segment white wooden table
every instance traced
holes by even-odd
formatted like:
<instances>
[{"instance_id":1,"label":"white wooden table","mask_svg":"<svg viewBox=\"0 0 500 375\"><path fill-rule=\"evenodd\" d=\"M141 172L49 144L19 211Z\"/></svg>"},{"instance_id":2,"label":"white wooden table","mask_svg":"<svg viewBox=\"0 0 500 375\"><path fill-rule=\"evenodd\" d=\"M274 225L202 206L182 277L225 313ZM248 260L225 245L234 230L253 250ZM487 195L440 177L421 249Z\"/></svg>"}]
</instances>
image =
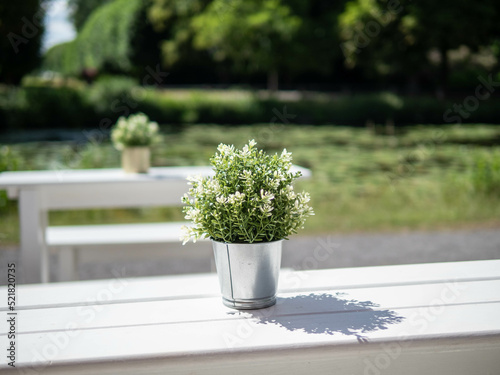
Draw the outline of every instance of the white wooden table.
<instances>
[{"instance_id":1,"label":"white wooden table","mask_svg":"<svg viewBox=\"0 0 500 375\"><path fill-rule=\"evenodd\" d=\"M260 374L316 374L473 375L500 374L500 260L323 270L294 272L282 270L277 306L268 309L242 312L223 307L215 274L130 279L119 277L109 280L17 286L15 361L16 369L10 369L3 354L0 367L5 373L82 374ZM7 344L7 290L3 286L0 290L0 339L4 354Z\"/></svg>"},{"instance_id":2,"label":"white wooden table","mask_svg":"<svg viewBox=\"0 0 500 375\"><path fill-rule=\"evenodd\" d=\"M151 168L148 174L126 174L120 169L55 170L8 172L0 173L0 189L7 190L9 198L19 200L20 235L21 249L21 263L23 268L24 282L28 283L45 282L49 280L48 252L46 237L48 222L48 210L101 208L168 206L179 206L181 197L188 189L186 178L191 175L200 175L205 176L213 174L212 167L206 167L165 167ZM293 170L302 172L303 177L309 177L311 173L308 169L293 165Z\"/></svg>"}]
</instances>

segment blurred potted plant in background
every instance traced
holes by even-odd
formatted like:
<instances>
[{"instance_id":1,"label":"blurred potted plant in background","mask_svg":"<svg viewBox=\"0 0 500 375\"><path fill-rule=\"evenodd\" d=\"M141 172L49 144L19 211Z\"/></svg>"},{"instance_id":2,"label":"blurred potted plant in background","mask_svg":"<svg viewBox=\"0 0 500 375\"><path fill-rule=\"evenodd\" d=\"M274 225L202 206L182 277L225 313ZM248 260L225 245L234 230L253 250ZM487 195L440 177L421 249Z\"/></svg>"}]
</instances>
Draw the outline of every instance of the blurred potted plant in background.
<instances>
[{"instance_id":1,"label":"blurred potted plant in background","mask_svg":"<svg viewBox=\"0 0 500 375\"><path fill-rule=\"evenodd\" d=\"M269 155L255 147L257 143L252 140L240 150L228 145L219 144L218 151L210 160L215 172L214 177L189 177L190 191L181 199L185 205L183 209L187 219L192 221L193 227L185 226L183 236L184 244L191 239L209 238L212 240L216 265L224 304L229 307L240 309L253 309L269 307L275 303L281 258L282 242L303 227L307 217L315 213L308 204L310 198L307 192L295 193L292 182L301 176L300 172L292 172L291 154L284 150L281 154Z\"/></svg>"},{"instance_id":2,"label":"blurred potted plant in background","mask_svg":"<svg viewBox=\"0 0 500 375\"><path fill-rule=\"evenodd\" d=\"M150 166L150 146L157 141L158 137L159 128L157 123L150 121L148 117L143 113L138 113L127 117L120 117L112 130L111 137L114 147L122 152L122 157L121 159L122 167L126 173L147 173Z\"/></svg>"}]
</instances>

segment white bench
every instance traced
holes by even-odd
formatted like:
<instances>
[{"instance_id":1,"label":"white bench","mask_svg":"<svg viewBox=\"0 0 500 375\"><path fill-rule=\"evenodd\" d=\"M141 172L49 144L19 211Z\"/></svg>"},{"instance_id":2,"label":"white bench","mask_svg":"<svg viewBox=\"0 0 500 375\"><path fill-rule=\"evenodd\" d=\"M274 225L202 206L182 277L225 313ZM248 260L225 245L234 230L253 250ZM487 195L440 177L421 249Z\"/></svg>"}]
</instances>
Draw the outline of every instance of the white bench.
<instances>
[{"instance_id":1,"label":"white bench","mask_svg":"<svg viewBox=\"0 0 500 375\"><path fill-rule=\"evenodd\" d=\"M188 222L168 222L166 223L148 223L126 224L98 225L58 226L48 227L46 233L46 241L49 249L57 251L59 255L58 274L58 281L69 281L77 279L78 259L77 252L87 250L91 248L98 248L103 251L108 247L119 247L146 245L178 243L181 232L181 227Z\"/></svg>"},{"instance_id":2,"label":"white bench","mask_svg":"<svg viewBox=\"0 0 500 375\"><path fill-rule=\"evenodd\" d=\"M0 364L0 372L7 374L30 373L57 374L213 374L222 375L267 373L274 374L444 375L499 374L500 365L500 260L339 269L295 272L282 270L277 305L263 310L240 312L222 306L216 274L189 275L132 279L117 274L115 279L51 284L21 285L17 287L15 362L16 368L9 368L4 357ZM7 298L0 299L0 318L3 323L8 320ZM0 286L0 295L6 296L8 288ZM6 344L6 327L0 334Z\"/></svg>"}]
</instances>

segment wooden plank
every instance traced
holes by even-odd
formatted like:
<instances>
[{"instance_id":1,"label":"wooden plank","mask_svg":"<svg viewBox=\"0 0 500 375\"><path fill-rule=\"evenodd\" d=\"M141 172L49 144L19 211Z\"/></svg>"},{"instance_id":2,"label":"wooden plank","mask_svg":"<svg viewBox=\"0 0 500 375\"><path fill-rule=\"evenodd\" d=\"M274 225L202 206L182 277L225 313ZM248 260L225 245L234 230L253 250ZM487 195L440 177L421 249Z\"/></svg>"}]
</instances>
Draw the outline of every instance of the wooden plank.
<instances>
[{"instance_id":1,"label":"wooden plank","mask_svg":"<svg viewBox=\"0 0 500 375\"><path fill-rule=\"evenodd\" d=\"M318 290L334 288L339 289L362 287L376 287L390 285L409 285L458 280L464 281L471 280L485 280L496 279L500 277L500 260L480 260L476 261L447 262L420 264L397 265L373 267L365 267L316 270L311 272L301 271L292 275L285 275L286 280L282 280L294 291L308 290L312 289Z\"/></svg>"},{"instance_id":2,"label":"wooden plank","mask_svg":"<svg viewBox=\"0 0 500 375\"><path fill-rule=\"evenodd\" d=\"M125 224L99 225L56 226L47 228L47 233L46 238L49 246L80 246L91 245L96 246L110 244L127 244L159 243L180 242L181 227L189 222L168 222L166 223L147 223Z\"/></svg>"},{"instance_id":3,"label":"wooden plank","mask_svg":"<svg viewBox=\"0 0 500 375\"><path fill-rule=\"evenodd\" d=\"M17 310L45 308L70 305L83 306L94 302L119 303L127 301L168 299L206 297L219 295L219 287L216 275L212 274L163 276L143 278L126 278L123 269L114 272L115 278L106 280L96 280L56 283L50 284L50 288L43 284L23 285L17 285L18 302L16 306ZM0 301L0 311L7 310L6 299ZM5 294L5 287L1 287L0 291Z\"/></svg>"},{"instance_id":4,"label":"wooden plank","mask_svg":"<svg viewBox=\"0 0 500 375\"><path fill-rule=\"evenodd\" d=\"M69 189L67 185L40 186L39 188L43 195L46 209L53 210L83 209L94 208L147 207L178 206L182 205L181 198L188 190L187 181L181 180L163 180L161 181L145 181L141 183L135 183L111 182L106 184L96 183L89 183L71 186Z\"/></svg>"},{"instance_id":5,"label":"wooden plank","mask_svg":"<svg viewBox=\"0 0 500 375\"><path fill-rule=\"evenodd\" d=\"M410 286L394 286L379 288L366 288L337 291L310 293L280 293L277 304L270 308L255 312L239 312L223 307L220 297L193 298L178 300L163 300L140 302L127 302L121 303L91 302L82 306L63 306L52 308L22 310L22 319L18 327L18 333L64 331L69 322L82 329L119 327L139 325L172 324L187 322L207 322L227 320L259 318L280 320L301 315L312 317L319 314L370 310L377 314L390 318L389 310L422 307L425 314L439 316L444 308L451 305L500 302L500 280L490 281L462 282L431 284ZM6 312L2 313L7 318Z\"/></svg>"},{"instance_id":6,"label":"wooden plank","mask_svg":"<svg viewBox=\"0 0 500 375\"><path fill-rule=\"evenodd\" d=\"M332 348L328 346L311 348L305 347L290 348L282 351L261 351L243 352L235 351L195 356L175 357L136 358L124 361L119 360L89 363L40 365L31 364L26 367L5 371L6 374L17 374L84 375L95 373L108 375L169 374L191 375L196 374L212 375L257 374L264 373L276 375L305 374L329 375L333 374L344 375L358 374L369 375L413 375L432 374L447 375L496 374L499 367L498 345L485 338L476 338L464 340L442 339L429 342L414 341L400 351L391 346L379 345L366 345L353 347L348 345Z\"/></svg>"},{"instance_id":7,"label":"wooden plank","mask_svg":"<svg viewBox=\"0 0 500 375\"><path fill-rule=\"evenodd\" d=\"M18 285L19 302L18 309L28 308L58 306L67 304L74 305L85 305L89 300L110 300L116 303L138 300L151 300L199 297L215 297L220 293L216 275L212 274L184 275L164 277L128 278L124 273L117 272L114 279L99 281L85 281L53 284L49 288L43 285ZM459 262L350 268L288 272L281 272L279 288L282 293L292 292L332 290L338 291L359 288L373 288L385 286L429 284L459 280L466 281L500 279L500 260ZM6 309L6 302L0 299L0 311ZM0 292L5 290L5 287L0 287Z\"/></svg>"},{"instance_id":8,"label":"wooden plank","mask_svg":"<svg viewBox=\"0 0 500 375\"><path fill-rule=\"evenodd\" d=\"M207 322L189 322L185 323L144 325L75 331L71 329L44 335L38 333L22 334L19 340L23 347L18 352L18 364L54 365L67 363L80 364L111 361L125 366L135 359L148 359L153 362L158 359L181 358L187 361L196 361L198 357L228 353L251 353L260 352L277 353L298 348L330 348L330 354L345 345L356 351L370 345L372 355L381 352L383 348L379 344L395 344L403 348L415 342L426 342L430 346L435 340L444 339L455 342L455 346L447 346L448 350L460 351L460 341L465 342L482 335L484 342L496 348L496 353L500 355L500 322L497 318L500 314L500 302L486 304L454 305L447 306L436 320L430 321L421 329L414 324L413 316L420 316L419 308L395 309L393 313L401 319L397 322L372 326L374 313L370 310L327 313L314 316L314 321L307 315L289 316L286 321L266 321L262 324L255 321L230 320ZM329 328L330 332L314 332L317 326ZM250 373L248 368L244 373Z\"/></svg>"},{"instance_id":9,"label":"wooden plank","mask_svg":"<svg viewBox=\"0 0 500 375\"><path fill-rule=\"evenodd\" d=\"M191 175L212 175L214 172L210 166L196 166L194 167L152 167L147 174L127 174L122 169L116 168L85 169L77 170L50 170L26 171L4 172L0 174L0 187L13 186L19 187L24 186L51 185L51 184L60 185L94 183L98 183L102 184L118 182L135 182L139 183L154 180L169 180L180 179L184 180Z\"/></svg>"}]
</instances>

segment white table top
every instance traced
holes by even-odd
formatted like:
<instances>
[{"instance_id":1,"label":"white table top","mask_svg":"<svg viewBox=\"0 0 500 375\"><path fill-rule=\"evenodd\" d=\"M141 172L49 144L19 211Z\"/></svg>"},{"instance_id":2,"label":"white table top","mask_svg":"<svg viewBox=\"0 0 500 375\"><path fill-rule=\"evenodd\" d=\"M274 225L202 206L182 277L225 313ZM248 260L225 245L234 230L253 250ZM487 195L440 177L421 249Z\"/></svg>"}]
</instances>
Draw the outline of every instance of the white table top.
<instances>
[{"instance_id":1,"label":"white table top","mask_svg":"<svg viewBox=\"0 0 500 375\"><path fill-rule=\"evenodd\" d=\"M186 180L187 176L197 175L208 176L214 174L212 167L208 166L190 166L186 167L151 167L148 173L140 174L126 174L121 168L105 169L58 170L21 171L0 173L0 189L12 187L32 186L37 185L97 183L101 184L121 182L134 183L175 180ZM312 173L308 169L297 166L293 166L292 171L301 171L303 177L310 177Z\"/></svg>"},{"instance_id":2,"label":"white table top","mask_svg":"<svg viewBox=\"0 0 500 375\"><path fill-rule=\"evenodd\" d=\"M91 368L100 373L118 374L147 373L198 373L230 374L242 368L267 369L268 373L288 373L314 361L318 373L332 373L332 366L342 368L345 373L362 374L366 366L362 358L375 358L387 345L398 345L408 353L415 352L416 363L406 371L399 366L408 362L403 355L386 373L422 374L485 373L472 371L479 365L470 359L481 358L481 365L492 371L500 366L500 260L480 261L292 272L282 271L277 305L269 309L241 312L224 307L220 299L217 279L215 274L130 279L119 275L118 279L44 285L21 285L17 286L18 306L17 364L43 369L44 373L84 373ZM0 300L2 330L0 336L5 336L7 315L6 297ZM426 363L436 371L425 371ZM7 295L3 286L0 295Z\"/></svg>"},{"instance_id":3,"label":"white table top","mask_svg":"<svg viewBox=\"0 0 500 375\"><path fill-rule=\"evenodd\" d=\"M47 170L6 172L0 173L0 187L35 185L64 184L98 183L119 182L136 182L160 180L171 179L185 179L190 175L195 175L200 174L204 176L213 174L212 167L162 167L150 168L149 173L139 174L127 174L121 169L93 169L71 170Z\"/></svg>"}]
</instances>

